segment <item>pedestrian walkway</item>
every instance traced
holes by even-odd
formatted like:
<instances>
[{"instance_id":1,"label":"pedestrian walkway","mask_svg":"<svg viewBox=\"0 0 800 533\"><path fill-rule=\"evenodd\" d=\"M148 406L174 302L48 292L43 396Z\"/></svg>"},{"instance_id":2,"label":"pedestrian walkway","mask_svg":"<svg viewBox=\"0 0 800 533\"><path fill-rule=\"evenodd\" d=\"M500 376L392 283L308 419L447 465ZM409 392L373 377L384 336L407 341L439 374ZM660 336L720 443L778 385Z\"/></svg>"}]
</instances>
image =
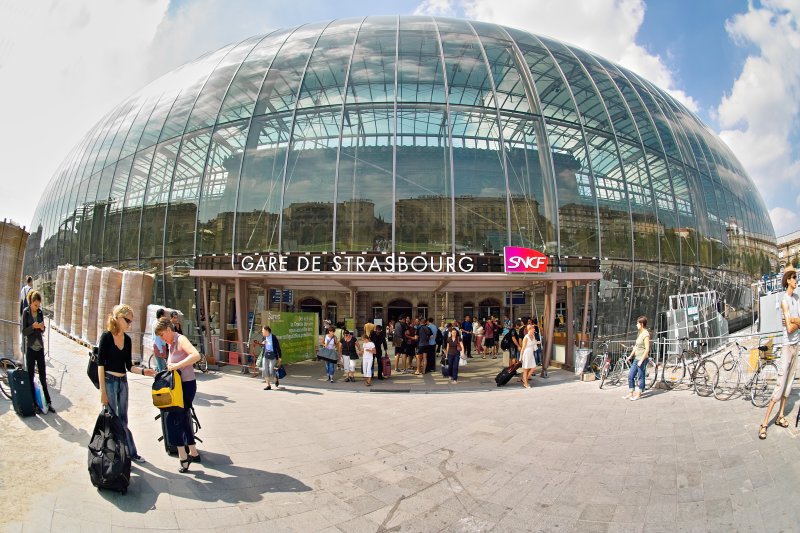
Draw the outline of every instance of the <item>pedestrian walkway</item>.
<instances>
[{"instance_id":1,"label":"pedestrian walkway","mask_svg":"<svg viewBox=\"0 0 800 533\"><path fill-rule=\"evenodd\" d=\"M55 334L51 339L51 389L58 414L18 419L7 400L0 401L0 497L6 504L0 519L4 531L136 531L140 530L356 532L377 531L795 531L800 518L795 500L800 488L799 432L771 426L766 442L756 439L762 410L741 399L724 402L694 396L687 391L654 391L638 402L623 401L624 387L600 390L596 382L548 381L535 380L533 389L477 387L441 394L374 394L360 383L349 384L358 395L318 384L314 373L303 379L298 365L277 390L264 391L260 380L222 372L198 376L196 407L201 424L203 464L192 464L190 474L178 474L178 460L167 456L157 439L161 428L149 399L150 378L131 376L130 425L146 464L133 466L133 478L127 495L96 491L91 485L86 468L88 433L100 408L99 394L85 377L86 349ZM790 398L793 423L797 393Z\"/></svg>"}]
</instances>

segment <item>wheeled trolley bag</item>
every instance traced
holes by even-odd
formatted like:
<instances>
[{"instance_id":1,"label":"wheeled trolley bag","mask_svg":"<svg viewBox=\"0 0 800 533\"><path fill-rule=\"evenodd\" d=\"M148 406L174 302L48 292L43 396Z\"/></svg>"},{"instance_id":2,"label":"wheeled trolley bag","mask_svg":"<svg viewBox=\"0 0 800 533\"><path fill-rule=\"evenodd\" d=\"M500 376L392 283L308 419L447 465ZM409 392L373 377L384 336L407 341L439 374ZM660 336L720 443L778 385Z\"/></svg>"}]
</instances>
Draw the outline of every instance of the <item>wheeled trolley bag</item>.
<instances>
[{"instance_id":1,"label":"wheeled trolley bag","mask_svg":"<svg viewBox=\"0 0 800 533\"><path fill-rule=\"evenodd\" d=\"M31 383L29 375L25 369L17 369L9 372L8 376L10 391L11 389L12 402L15 412L22 417L35 416L34 405L34 399L31 392Z\"/></svg>"},{"instance_id":2,"label":"wheeled trolley bag","mask_svg":"<svg viewBox=\"0 0 800 533\"><path fill-rule=\"evenodd\" d=\"M121 421L108 407L104 407L97 419L88 448L88 468L92 484L100 490L105 489L113 490L122 494L126 493L130 482L131 460L126 431Z\"/></svg>"},{"instance_id":3,"label":"wheeled trolley bag","mask_svg":"<svg viewBox=\"0 0 800 533\"><path fill-rule=\"evenodd\" d=\"M506 368L505 368L496 376L495 381L498 387L506 385L517 372L517 370L521 367L521 363L517 362L518 363L513 364Z\"/></svg>"},{"instance_id":4,"label":"wheeled trolley bag","mask_svg":"<svg viewBox=\"0 0 800 533\"><path fill-rule=\"evenodd\" d=\"M177 446L171 443L169 439L168 426L171 423L177 420L175 414L168 411L161 411L160 414L155 417L156 420L160 419L162 428L162 436L157 439L163 442L167 455L177 455L178 451ZM196 436L197 431L202 428L192 405L190 413L193 434L195 440L202 443L202 440Z\"/></svg>"}]
</instances>

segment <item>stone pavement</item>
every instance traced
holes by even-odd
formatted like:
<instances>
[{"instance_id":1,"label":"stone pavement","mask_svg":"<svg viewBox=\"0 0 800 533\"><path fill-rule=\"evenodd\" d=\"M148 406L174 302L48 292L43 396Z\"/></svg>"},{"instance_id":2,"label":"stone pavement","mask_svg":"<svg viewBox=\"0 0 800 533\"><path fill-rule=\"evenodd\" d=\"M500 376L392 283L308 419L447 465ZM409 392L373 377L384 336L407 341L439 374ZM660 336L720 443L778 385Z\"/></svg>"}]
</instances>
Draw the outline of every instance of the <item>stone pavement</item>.
<instances>
[{"instance_id":1,"label":"stone pavement","mask_svg":"<svg viewBox=\"0 0 800 533\"><path fill-rule=\"evenodd\" d=\"M0 498L6 502L0 521L5 531L126 531L154 529L196 531L649 531L796 531L799 517L796 500L800 479L798 431L771 426L766 442L756 439L762 410L739 398L725 402L694 396L687 390L654 391L638 402L623 401L624 387L600 390L596 382L580 383L563 371L525 391L517 384L501 389L462 380L456 388L403 376L409 385L392 385L411 393L372 393L361 383L325 386L313 365L295 366L279 390L263 391L261 381L229 372L199 376L196 407L201 424L203 464L193 464L189 474L178 474L178 460L167 456L158 440L161 428L149 399L149 378L131 377L131 428L146 465L134 465L130 490L123 496L92 488L86 469L86 446L99 406L99 394L85 377L86 349L58 335L52 335L49 374L58 413L20 420L6 400L0 400ZM796 410L796 391L789 404Z\"/></svg>"}]
</instances>

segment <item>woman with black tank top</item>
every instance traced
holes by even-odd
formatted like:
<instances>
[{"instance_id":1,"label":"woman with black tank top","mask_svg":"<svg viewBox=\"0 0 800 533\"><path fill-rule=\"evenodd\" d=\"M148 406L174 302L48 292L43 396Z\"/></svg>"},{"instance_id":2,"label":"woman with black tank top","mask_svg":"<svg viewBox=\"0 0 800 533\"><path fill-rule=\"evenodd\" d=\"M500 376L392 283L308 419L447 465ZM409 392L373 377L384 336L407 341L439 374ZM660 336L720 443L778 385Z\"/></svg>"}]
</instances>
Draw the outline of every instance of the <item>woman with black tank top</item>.
<instances>
[{"instance_id":1,"label":"woman with black tank top","mask_svg":"<svg viewBox=\"0 0 800 533\"><path fill-rule=\"evenodd\" d=\"M122 422L126 432L132 460L138 463L145 463L144 459L138 454L133 437L128 425L128 393L127 372L150 376L156 375L154 370L132 365L132 342L127 333L133 320L133 312L130 306L123 303L114 307L107 321L107 331L102 334L98 343L98 373L101 396L101 404L109 407Z\"/></svg>"}]
</instances>

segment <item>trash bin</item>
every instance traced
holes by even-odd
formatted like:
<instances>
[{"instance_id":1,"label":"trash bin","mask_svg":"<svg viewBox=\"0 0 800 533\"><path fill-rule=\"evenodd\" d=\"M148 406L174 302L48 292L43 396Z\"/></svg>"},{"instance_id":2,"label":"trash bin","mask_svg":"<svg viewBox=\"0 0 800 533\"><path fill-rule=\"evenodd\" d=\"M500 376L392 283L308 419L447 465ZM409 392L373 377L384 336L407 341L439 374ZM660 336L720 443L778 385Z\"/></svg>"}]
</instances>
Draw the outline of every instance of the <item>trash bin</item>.
<instances>
[{"instance_id":1,"label":"trash bin","mask_svg":"<svg viewBox=\"0 0 800 533\"><path fill-rule=\"evenodd\" d=\"M580 377L582 375L585 368L588 362L591 353L591 349L585 348L579 348L575 350L574 360L575 364L574 366L574 370L576 377Z\"/></svg>"}]
</instances>

